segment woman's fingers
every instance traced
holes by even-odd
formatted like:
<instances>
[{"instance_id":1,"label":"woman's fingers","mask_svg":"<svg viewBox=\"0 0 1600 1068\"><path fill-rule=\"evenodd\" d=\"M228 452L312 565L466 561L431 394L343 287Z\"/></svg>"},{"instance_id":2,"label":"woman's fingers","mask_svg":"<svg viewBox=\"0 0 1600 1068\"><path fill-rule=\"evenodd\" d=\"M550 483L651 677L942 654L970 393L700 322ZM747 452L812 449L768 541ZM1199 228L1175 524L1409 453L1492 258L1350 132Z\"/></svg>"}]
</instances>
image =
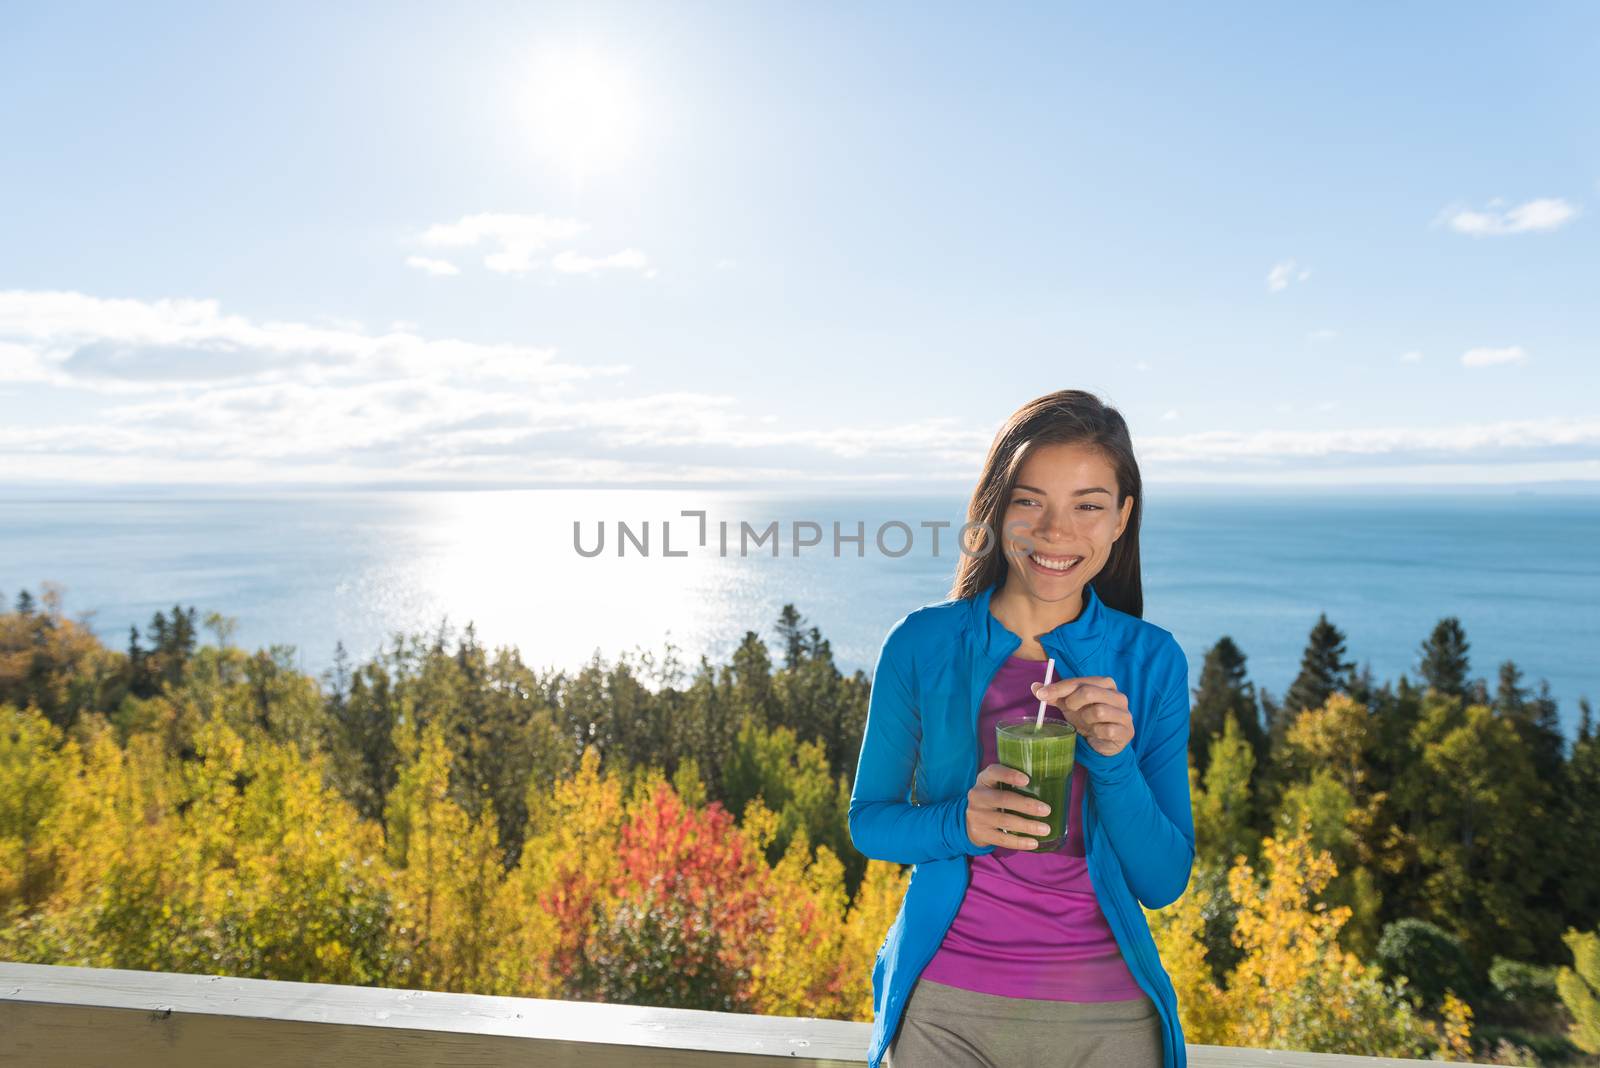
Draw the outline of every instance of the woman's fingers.
<instances>
[{"instance_id":1,"label":"woman's fingers","mask_svg":"<svg viewBox=\"0 0 1600 1068\"><path fill-rule=\"evenodd\" d=\"M980 769L975 786L980 787L998 788L1003 783L1008 783L1019 786L1025 785L1027 780L1027 774L999 763L993 763Z\"/></svg>"},{"instance_id":2,"label":"woman's fingers","mask_svg":"<svg viewBox=\"0 0 1600 1068\"><path fill-rule=\"evenodd\" d=\"M1003 787L998 784L1026 785L1027 777L1024 773L998 764L992 764L979 771L978 780L969 792L967 812L968 835L974 844L1002 846L1014 849L1032 849L1037 847L1037 839L1030 836L1048 833L1048 827L1041 819L1048 814L1048 805L1042 801Z\"/></svg>"}]
</instances>

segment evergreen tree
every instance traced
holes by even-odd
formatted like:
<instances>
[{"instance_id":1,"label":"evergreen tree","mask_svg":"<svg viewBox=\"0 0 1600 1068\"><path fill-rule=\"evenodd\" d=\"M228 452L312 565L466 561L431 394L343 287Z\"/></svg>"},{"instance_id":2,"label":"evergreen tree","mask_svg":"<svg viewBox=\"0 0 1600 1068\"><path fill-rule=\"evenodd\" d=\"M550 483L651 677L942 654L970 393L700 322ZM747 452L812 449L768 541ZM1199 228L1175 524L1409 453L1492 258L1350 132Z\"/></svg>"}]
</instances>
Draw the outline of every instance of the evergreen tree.
<instances>
[{"instance_id":1,"label":"evergreen tree","mask_svg":"<svg viewBox=\"0 0 1600 1068\"><path fill-rule=\"evenodd\" d=\"M19 592L15 609L16 613L26 618L32 615L35 610L35 601L30 592L24 589Z\"/></svg>"},{"instance_id":2,"label":"evergreen tree","mask_svg":"<svg viewBox=\"0 0 1600 1068\"><path fill-rule=\"evenodd\" d=\"M1347 680L1347 691L1351 697L1361 704L1371 704L1379 690L1372 671L1370 660L1357 671L1353 668Z\"/></svg>"},{"instance_id":3,"label":"evergreen tree","mask_svg":"<svg viewBox=\"0 0 1600 1068\"><path fill-rule=\"evenodd\" d=\"M137 626L130 625L130 634L127 655L128 659L127 682L128 691L134 696L142 699L152 697L159 689L153 674L148 652L140 645L140 635Z\"/></svg>"},{"instance_id":4,"label":"evergreen tree","mask_svg":"<svg viewBox=\"0 0 1600 1068\"><path fill-rule=\"evenodd\" d=\"M1266 739L1260 720L1254 684L1247 679L1245 670L1246 656L1233 640L1225 634L1206 654L1192 708L1189 745L1191 764L1202 777L1206 774L1212 741L1222 735L1229 714L1235 718L1241 737L1249 744L1257 765L1266 757Z\"/></svg>"},{"instance_id":5,"label":"evergreen tree","mask_svg":"<svg viewBox=\"0 0 1600 1068\"><path fill-rule=\"evenodd\" d=\"M1458 617L1451 616L1441 620L1421 647L1420 671L1426 684L1444 695L1465 696L1469 666L1468 651L1470 647Z\"/></svg>"},{"instance_id":6,"label":"evergreen tree","mask_svg":"<svg viewBox=\"0 0 1600 1068\"><path fill-rule=\"evenodd\" d=\"M384 820L385 805L397 779L400 761L395 738L396 727L401 716L388 673L382 664L374 662L361 667L350 678L347 694L329 707L327 744L332 754L333 772L337 788L366 819Z\"/></svg>"},{"instance_id":7,"label":"evergreen tree","mask_svg":"<svg viewBox=\"0 0 1600 1068\"><path fill-rule=\"evenodd\" d=\"M1267 712L1267 758L1264 762L1259 789L1259 809L1263 814L1275 811L1288 782L1283 755L1288 732L1303 711L1321 706L1335 690L1353 690L1350 679L1354 664L1344 660L1344 635L1320 613L1318 620L1310 632L1307 646L1303 654L1300 672L1286 693L1281 705L1275 704L1269 694L1263 691L1263 705Z\"/></svg>"},{"instance_id":8,"label":"evergreen tree","mask_svg":"<svg viewBox=\"0 0 1600 1068\"><path fill-rule=\"evenodd\" d=\"M1300 672L1288 690L1284 702L1285 711L1292 716L1306 709L1320 707L1335 690L1350 688L1350 676L1355 664L1343 660L1345 636L1322 613L1310 633L1307 647L1303 654Z\"/></svg>"},{"instance_id":9,"label":"evergreen tree","mask_svg":"<svg viewBox=\"0 0 1600 1068\"><path fill-rule=\"evenodd\" d=\"M332 665L323 675L323 682L329 686L328 698L331 711L342 710L350 685L350 670L348 653L341 639L337 641Z\"/></svg>"},{"instance_id":10,"label":"evergreen tree","mask_svg":"<svg viewBox=\"0 0 1600 1068\"><path fill-rule=\"evenodd\" d=\"M1498 681L1493 707L1496 714L1503 718L1514 720L1522 717L1526 693L1521 685L1522 673L1513 660L1507 660L1500 665Z\"/></svg>"},{"instance_id":11,"label":"evergreen tree","mask_svg":"<svg viewBox=\"0 0 1600 1068\"><path fill-rule=\"evenodd\" d=\"M1558 706L1550 691L1548 680L1541 679L1538 694L1524 704L1523 732L1539 774L1548 782L1554 782L1559 775L1564 759L1566 743L1560 724Z\"/></svg>"},{"instance_id":12,"label":"evergreen tree","mask_svg":"<svg viewBox=\"0 0 1600 1068\"><path fill-rule=\"evenodd\" d=\"M1559 855L1563 870L1561 876L1561 913L1569 923L1586 930L1600 925L1600 881L1595 878L1595 867L1600 854L1600 756L1600 737L1592 733L1592 713L1587 700L1583 700L1578 738L1562 770L1562 794L1566 802Z\"/></svg>"},{"instance_id":13,"label":"evergreen tree","mask_svg":"<svg viewBox=\"0 0 1600 1068\"><path fill-rule=\"evenodd\" d=\"M783 725L797 730L800 725L786 722L773 685L771 655L765 643L756 631L747 631L739 645L733 652L730 665L726 668L731 686L731 696L736 707L735 719L744 712L752 713L760 725L768 727Z\"/></svg>"},{"instance_id":14,"label":"evergreen tree","mask_svg":"<svg viewBox=\"0 0 1600 1068\"><path fill-rule=\"evenodd\" d=\"M1511 721L1522 739L1541 779L1549 784L1556 781L1564 758L1565 740L1560 727L1557 704L1550 694L1548 680L1541 680L1539 695L1531 698L1522 683L1522 673L1513 661L1508 660L1501 664L1494 708L1495 715Z\"/></svg>"},{"instance_id":15,"label":"evergreen tree","mask_svg":"<svg viewBox=\"0 0 1600 1068\"><path fill-rule=\"evenodd\" d=\"M805 657L806 651L806 640L802 630L803 619L793 604L785 604L780 613L777 629L784 648L785 668L790 671L794 671Z\"/></svg>"}]
</instances>

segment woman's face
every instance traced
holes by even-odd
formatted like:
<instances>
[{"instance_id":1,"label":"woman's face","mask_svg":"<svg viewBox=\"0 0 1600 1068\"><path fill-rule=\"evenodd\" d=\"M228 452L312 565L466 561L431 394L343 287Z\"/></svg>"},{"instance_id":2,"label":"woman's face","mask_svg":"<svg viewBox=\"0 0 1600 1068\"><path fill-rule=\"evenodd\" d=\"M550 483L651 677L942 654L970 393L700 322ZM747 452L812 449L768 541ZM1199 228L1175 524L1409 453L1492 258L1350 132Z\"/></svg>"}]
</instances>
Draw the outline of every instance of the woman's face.
<instances>
[{"instance_id":1,"label":"woman's face","mask_svg":"<svg viewBox=\"0 0 1600 1068\"><path fill-rule=\"evenodd\" d=\"M1112 465L1099 450L1072 444L1053 444L1034 448L1024 463L1003 513L1001 535L1011 572L1034 597L1048 602L1073 599L1107 563L1114 543L1126 527L1134 504L1131 496L1118 509L1116 499L1118 489ZM1080 558L1065 571L1058 565Z\"/></svg>"}]
</instances>

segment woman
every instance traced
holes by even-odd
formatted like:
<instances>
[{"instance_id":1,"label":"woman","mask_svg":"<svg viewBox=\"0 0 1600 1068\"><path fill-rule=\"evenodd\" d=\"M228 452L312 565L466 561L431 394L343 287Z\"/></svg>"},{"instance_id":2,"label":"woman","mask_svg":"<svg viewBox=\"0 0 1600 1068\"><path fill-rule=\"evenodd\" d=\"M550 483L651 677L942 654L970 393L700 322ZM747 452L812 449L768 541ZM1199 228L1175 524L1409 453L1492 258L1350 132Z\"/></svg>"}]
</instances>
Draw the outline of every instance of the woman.
<instances>
[{"instance_id":1,"label":"woman","mask_svg":"<svg viewBox=\"0 0 1600 1068\"><path fill-rule=\"evenodd\" d=\"M1187 659L1170 632L1143 620L1139 546L1141 479L1124 419L1089 393L1062 390L1026 404L999 430L971 500L952 597L910 612L891 627L879 654L849 814L852 841L868 857L915 865L902 906L880 949L873 971L874 1019L868 1068L1060 1066L1184 1068L1186 1057L1174 992L1140 909L1169 906L1187 887L1194 853L1187 759L1190 708ZM1070 794L1047 802L1066 805L1067 835L1054 851L1036 851L1046 804L1001 787L1027 778L997 762L994 724L1002 715L1037 711L1077 728ZM1051 658L1055 679L1041 687Z\"/></svg>"}]
</instances>

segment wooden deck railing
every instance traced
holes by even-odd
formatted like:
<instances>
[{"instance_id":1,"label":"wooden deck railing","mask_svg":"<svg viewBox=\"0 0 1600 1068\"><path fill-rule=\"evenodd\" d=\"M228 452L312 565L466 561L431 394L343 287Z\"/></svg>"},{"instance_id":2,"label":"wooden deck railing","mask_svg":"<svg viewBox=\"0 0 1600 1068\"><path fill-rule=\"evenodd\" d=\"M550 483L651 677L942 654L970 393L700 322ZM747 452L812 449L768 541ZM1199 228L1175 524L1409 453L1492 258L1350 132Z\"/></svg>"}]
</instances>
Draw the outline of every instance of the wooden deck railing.
<instances>
[{"instance_id":1,"label":"wooden deck railing","mask_svg":"<svg viewBox=\"0 0 1600 1068\"><path fill-rule=\"evenodd\" d=\"M816 1068L865 1064L869 1024L802 1017L780 1017L624 1005L0 962L0 1065L33 1068L250 1068L282 1065L309 1068L401 1068L469 1065L475 1068L663 1068L771 1066L775 1057ZM1412 1061L1190 1044L1187 1057L1192 1068L1378 1068L1416 1064Z\"/></svg>"}]
</instances>

